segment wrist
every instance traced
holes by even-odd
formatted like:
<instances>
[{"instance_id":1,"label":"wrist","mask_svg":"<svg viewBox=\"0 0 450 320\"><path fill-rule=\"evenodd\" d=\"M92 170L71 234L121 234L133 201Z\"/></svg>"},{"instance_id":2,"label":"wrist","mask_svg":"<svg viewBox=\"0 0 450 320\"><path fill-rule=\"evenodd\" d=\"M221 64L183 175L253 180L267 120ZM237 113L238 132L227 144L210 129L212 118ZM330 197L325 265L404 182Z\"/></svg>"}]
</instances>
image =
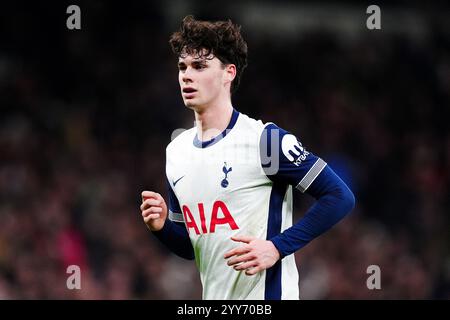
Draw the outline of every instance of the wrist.
<instances>
[{"instance_id":1,"label":"wrist","mask_svg":"<svg viewBox=\"0 0 450 320\"><path fill-rule=\"evenodd\" d=\"M276 237L275 237L269 240L273 245L278 255L278 259L281 260L286 256L284 255L282 250L281 250Z\"/></svg>"},{"instance_id":2,"label":"wrist","mask_svg":"<svg viewBox=\"0 0 450 320\"><path fill-rule=\"evenodd\" d=\"M271 243L274 250L274 252L276 256L277 261L282 259L282 255L280 251L272 240L269 240L270 244Z\"/></svg>"}]
</instances>

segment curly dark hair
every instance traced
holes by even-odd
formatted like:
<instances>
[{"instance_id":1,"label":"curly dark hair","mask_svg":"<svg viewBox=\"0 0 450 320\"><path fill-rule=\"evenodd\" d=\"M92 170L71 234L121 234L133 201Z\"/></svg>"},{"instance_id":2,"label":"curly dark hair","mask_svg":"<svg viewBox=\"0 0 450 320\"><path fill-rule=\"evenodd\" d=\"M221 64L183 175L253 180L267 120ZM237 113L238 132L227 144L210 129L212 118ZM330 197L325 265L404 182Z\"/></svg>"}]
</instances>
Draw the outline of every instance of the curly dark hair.
<instances>
[{"instance_id":1,"label":"curly dark hair","mask_svg":"<svg viewBox=\"0 0 450 320\"><path fill-rule=\"evenodd\" d=\"M212 54L220 60L224 65L233 63L236 67L236 75L231 87L231 92L235 92L239 85L242 74L247 65L247 44L242 37L240 30L240 26L233 24L231 20L225 21L215 21L217 22L195 20L194 16L190 15L183 19L180 30L172 34L169 42L173 51L178 57L184 54L197 54L206 57Z\"/></svg>"}]
</instances>

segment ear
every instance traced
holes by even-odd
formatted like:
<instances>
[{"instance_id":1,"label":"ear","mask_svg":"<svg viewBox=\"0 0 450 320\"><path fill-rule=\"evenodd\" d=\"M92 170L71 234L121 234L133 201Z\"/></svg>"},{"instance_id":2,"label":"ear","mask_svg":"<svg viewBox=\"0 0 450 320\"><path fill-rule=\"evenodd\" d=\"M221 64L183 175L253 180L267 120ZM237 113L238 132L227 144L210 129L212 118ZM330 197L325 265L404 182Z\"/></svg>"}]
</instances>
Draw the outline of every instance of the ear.
<instances>
[{"instance_id":1,"label":"ear","mask_svg":"<svg viewBox=\"0 0 450 320\"><path fill-rule=\"evenodd\" d=\"M226 83L231 83L234 79L236 76L236 66L233 64L227 64L226 66L225 64L224 81Z\"/></svg>"}]
</instances>

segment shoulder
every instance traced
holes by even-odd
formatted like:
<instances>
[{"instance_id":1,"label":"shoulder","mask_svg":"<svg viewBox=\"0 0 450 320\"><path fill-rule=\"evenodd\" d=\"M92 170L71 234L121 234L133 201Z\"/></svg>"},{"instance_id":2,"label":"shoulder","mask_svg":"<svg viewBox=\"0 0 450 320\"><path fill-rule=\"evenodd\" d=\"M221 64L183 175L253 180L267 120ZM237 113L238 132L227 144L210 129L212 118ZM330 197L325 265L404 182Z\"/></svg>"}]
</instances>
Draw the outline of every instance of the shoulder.
<instances>
[{"instance_id":1,"label":"shoulder","mask_svg":"<svg viewBox=\"0 0 450 320\"><path fill-rule=\"evenodd\" d=\"M290 132L280 127L276 124L272 122L264 122L261 120L257 120L246 115L241 113L240 116L240 127L252 132L256 134L260 138L264 139L269 135L274 135L275 133L282 137L286 135L293 135Z\"/></svg>"},{"instance_id":2,"label":"shoulder","mask_svg":"<svg viewBox=\"0 0 450 320\"><path fill-rule=\"evenodd\" d=\"M167 145L166 150L166 154L171 154L177 152L184 152L184 150L192 145L193 138L196 133L196 128L194 127L187 130L183 130L182 132L177 134L175 133L172 135L176 137L172 139L172 141Z\"/></svg>"},{"instance_id":3,"label":"shoulder","mask_svg":"<svg viewBox=\"0 0 450 320\"><path fill-rule=\"evenodd\" d=\"M246 130L248 133L257 135L259 137L263 131L266 125L262 120L257 120L248 116L248 115L241 113L240 113L238 121L238 125L240 130Z\"/></svg>"},{"instance_id":4,"label":"shoulder","mask_svg":"<svg viewBox=\"0 0 450 320\"><path fill-rule=\"evenodd\" d=\"M250 136L254 137L256 143L265 150L268 148L270 153L270 146L274 144L274 146L281 146L283 143L283 149L287 148L291 145L297 145L298 143L297 138L290 132L280 127L276 124L272 122L265 122L252 118L245 114L240 114L239 125L239 131L244 132L246 136Z\"/></svg>"}]
</instances>

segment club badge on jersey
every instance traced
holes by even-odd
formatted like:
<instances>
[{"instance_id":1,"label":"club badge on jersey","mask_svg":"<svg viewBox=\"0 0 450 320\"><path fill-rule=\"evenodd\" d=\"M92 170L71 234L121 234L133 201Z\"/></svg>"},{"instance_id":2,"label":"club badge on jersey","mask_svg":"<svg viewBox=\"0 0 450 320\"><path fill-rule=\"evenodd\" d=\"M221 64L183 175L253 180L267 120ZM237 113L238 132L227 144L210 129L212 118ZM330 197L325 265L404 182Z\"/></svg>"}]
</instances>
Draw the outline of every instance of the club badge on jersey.
<instances>
[{"instance_id":1,"label":"club badge on jersey","mask_svg":"<svg viewBox=\"0 0 450 320\"><path fill-rule=\"evenodd\" d=\"M229 185L229 183L227 179L228 173L232 171L232 167L228 168L227 169L227 164L225 161L224 164L223 169L222 169L225 175L224 179L221 181L221 185L224 189L225 188Z\"/></svg>"}]
</instances>

